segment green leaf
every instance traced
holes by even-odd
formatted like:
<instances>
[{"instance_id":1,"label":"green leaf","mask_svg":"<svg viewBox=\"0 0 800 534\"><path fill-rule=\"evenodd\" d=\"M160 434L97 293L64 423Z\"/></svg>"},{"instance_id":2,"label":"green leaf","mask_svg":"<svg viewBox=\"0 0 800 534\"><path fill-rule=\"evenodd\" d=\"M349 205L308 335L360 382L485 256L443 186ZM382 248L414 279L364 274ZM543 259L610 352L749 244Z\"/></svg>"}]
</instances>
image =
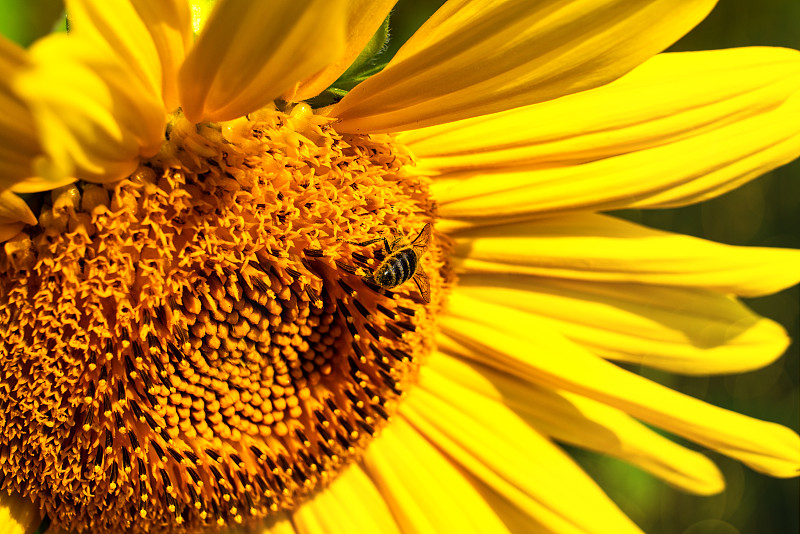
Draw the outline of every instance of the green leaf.
<instances>
[{"instance_id":1,"label":"green leaf","mask_svg":"<svg viewBox=\"0 0 800 534\"><path fill-rule=\"evenodd\" d=\"M315 108L327 106L339 101L354 87L368 78L381 71L386 65L390 58L385 54L389 40L389 15L387 17L359 55L347 70L327 89L319 95L309 100L310 105Z\"/></svg>"},{"instance_id":2,"label":"green leaf","mask_svg":"<svg viewBox=\"0 0 800 534\"><path fill-rule=\"evenodd\" d=\"M351 65L332 86L350 89L359 82L353 83L357 80L362 81L365 77L365 72L375 68L375 59L385 48L388 42L389 36L389 15L376 32L356 59Z\"/></svg>"}]
</instances>

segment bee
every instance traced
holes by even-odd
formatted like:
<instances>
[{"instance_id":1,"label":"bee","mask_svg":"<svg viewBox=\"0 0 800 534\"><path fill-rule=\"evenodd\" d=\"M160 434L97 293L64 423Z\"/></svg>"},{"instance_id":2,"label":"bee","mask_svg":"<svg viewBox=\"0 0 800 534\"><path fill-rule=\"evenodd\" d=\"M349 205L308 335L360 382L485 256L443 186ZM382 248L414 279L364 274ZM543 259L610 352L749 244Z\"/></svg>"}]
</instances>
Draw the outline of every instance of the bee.
<instances>
[{"instance_id":1,"label":"bee","mask_svg":"<svg viewBox=\"0 0 800 534\"><path fill-rule=\"evenodd\" d=\"M430 242L432 226L428 222L414 239L410 241L404 237L397 237L390 242L384 237L377 238L362 242L348 242L358 246L366 246L383 240L386 256L372 272L363 278L367 281L372 282L382 288L389 289L400 285L413 278L422 297L426 303L430 303L430 286L428 278L422 269L419 269L420 261Z\"/></svg>"}]
</instances>

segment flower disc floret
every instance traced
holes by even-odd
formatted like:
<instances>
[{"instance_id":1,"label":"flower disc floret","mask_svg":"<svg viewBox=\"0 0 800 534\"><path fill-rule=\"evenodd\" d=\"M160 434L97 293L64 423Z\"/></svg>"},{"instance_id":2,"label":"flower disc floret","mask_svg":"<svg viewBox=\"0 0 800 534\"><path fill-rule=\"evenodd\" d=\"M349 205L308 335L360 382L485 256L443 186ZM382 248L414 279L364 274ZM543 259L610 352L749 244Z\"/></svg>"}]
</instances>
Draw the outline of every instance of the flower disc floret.
<instances>
[{"instance_id":1,"label":"flower disc floret","mask_svg":"<svg viewBox=\"0 0 800 534\"><path fill-rule=\"evenodd\" d=\"M0 379L1 447L5 463L3 487L39 499L45 512L62 528L78 532L147 532L166 527L171 532L191 531L202 525L224 525L291 509L329 481L359 454L392 414L398 397L414 381L421 361L433 347L434 321L449 282L446 239L436 233L419 265L430 281L432 300L426 304L411 282L388 290L371 283L370 274L382 259L380 247L354 245L381 236L413 235L436 217L426 179L408 171L412 156L388 136L338 135L330 122L301 104L289 113L270 108L229 123L192 125L179 114L172 118L163 150L124 181L101 185L80 182L53 191L41 207L39 224L6 244L0 255Z\"/></svg>"}]
</instances>

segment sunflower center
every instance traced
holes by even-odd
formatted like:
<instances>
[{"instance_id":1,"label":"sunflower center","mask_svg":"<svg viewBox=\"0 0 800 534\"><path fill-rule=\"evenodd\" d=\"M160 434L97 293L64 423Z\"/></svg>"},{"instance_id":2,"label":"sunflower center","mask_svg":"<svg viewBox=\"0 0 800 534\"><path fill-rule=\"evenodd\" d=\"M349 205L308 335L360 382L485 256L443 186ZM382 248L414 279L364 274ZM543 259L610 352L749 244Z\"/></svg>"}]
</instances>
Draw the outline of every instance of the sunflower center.
<instances>
[{"instance_id":1,"label":"sunflower center","mask_svg":"<svg viewBox=\"0 0 800 534\"><path fill-rule=\"evenodd\" d=\"M59 527L78 532L146 532L163 528L177 532L205 525L222 525L291 509L355 458L386 421L433 343L434 320L448 286L447 246L442 235L426 235L436 215L425 180L407 171L412 158L389 137L338 135L330 122L301 104L288 114L271 108L229 123L193 125L176 116L163 151L123 182L101 185L79 183L54 191L41 208L40 224L6 244L0 255L0 474L2 487L35 498Z\"/></svg>"}]
</instances>

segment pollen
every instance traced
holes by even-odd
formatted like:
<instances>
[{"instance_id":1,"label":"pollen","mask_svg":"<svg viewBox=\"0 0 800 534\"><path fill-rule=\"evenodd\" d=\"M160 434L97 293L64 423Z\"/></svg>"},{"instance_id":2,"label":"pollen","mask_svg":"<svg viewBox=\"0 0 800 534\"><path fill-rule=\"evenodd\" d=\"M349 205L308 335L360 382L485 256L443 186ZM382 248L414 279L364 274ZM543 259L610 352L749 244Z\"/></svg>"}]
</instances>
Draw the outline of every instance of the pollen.
<instances>
[{"instance_id":1,"label":"pollen","mask_svg":"<svg viewBox=\"0 0 800 534\"><path fill-rule=\"evenodd\" d=\"M417 267L430 283L430 302L426 302L412 281L389 289L374 284L370 274L386 255L376 239L417 235L429 222L435 225L436 207L428 194L428 179L413 172L413 157L389 136L337 134L334 123L301 104L290 110L266 109L229 123L193 125L176 115L168 127L163 150L123 181L100 185L79 182L53 191L40 200L39 222L3 246L0 259L0 488L31 497L58 527L74 532L189 532L201 527L237 524L293 508L335 478L385 426L434 343L435 323L450 284L447 238L435 231Z\"/></svg>"}]
</instances>

